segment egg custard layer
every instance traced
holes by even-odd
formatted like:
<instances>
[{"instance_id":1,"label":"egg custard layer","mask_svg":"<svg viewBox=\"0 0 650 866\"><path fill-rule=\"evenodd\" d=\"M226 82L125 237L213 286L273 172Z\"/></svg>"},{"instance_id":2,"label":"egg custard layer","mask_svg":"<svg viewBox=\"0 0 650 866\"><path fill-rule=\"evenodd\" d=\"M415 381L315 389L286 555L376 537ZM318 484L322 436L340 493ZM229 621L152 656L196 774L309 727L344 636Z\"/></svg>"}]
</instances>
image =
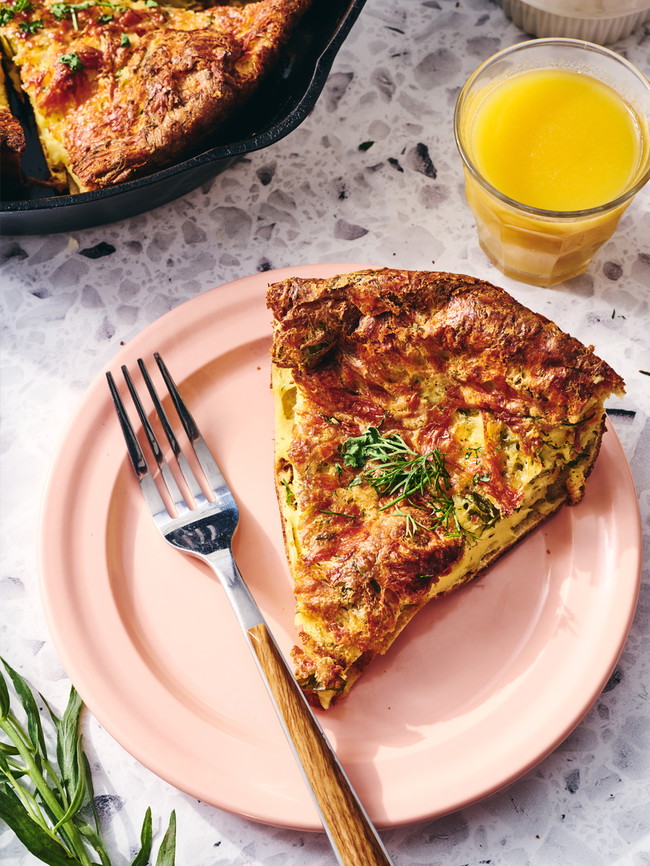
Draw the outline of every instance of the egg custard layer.
<instances>
[{"instance_id":1,"label":"egg custard layer","mask_svg":"<svg viewBox=\"0 0 650 866\"><path fill-rule=\"evenodd\" d=\"M300 644L293 651L297 678L313 706L326 708L345 695L374 656L384 653L415 614L432 599L447 594L473 578L564 503L578 503L599 450L604 428L604 399L625 389L620 377L585 346L493 285L463 275L381 269L322 279L289 279L269 286L267 300L274 316L272 383L275 405L275 477L289 565L294 587Z\"/></svg>"}]
</instances>

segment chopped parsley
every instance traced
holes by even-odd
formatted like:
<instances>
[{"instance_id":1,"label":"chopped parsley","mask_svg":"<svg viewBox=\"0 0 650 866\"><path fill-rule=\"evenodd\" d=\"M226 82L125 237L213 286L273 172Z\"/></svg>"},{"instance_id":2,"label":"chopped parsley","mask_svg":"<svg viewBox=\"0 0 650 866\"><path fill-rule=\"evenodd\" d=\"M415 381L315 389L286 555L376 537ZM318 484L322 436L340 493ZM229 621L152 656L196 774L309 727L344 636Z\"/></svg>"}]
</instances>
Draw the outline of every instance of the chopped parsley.
<instances>
[{"instance_id":1,"label":"chopped parsley","mask_svg":"<svg viewBox=\"0 0 650 866\"><path fill-rule=\"evenodd\" d=\"M4 6L0 11L0 26L3 26L9 23L17 13L28 11L32 9L32 3L28 0L16 0L13 4ZM21 24L21 29L26 29L22 26Z\"/></svg>"},{"instance_id":2,"label":"chopped parsley","mask_svg":"<svg viewBox=\"0 0 650 866\"><path fill-rule=\"evenodd\" d=\"M69 67L72 72L77 72L83 70L83 63L76 52L71 52L59 56L59 61L63 64Z\"/></svg>"},{"instance_id":3,"label":"chopped parsley","mask_svg":"<svg viewBox=\"0 0 650 866\"><path fill-rule=\"evenodd\" d=\"M78 11L85 10L95 5L95 0L83 0L83 2L72 4L64 2L57 2L51 5L50 10L55 17L60 20L68 16L74 17Z\"/></svg>"},{"instance_id":4,"label":"chopped parsley","mask_svg":"<svg viewBox=\"0 0 650 866\"><path fill-rule=\"evenodd\" d=\"M483 450L482 445L469 447L466 451L465 455L465 459L473 459L477 462L480 462L480 456Z\"/></svg>"},{"instance_id":5,"label":"chopped parsley","mask_svg":"<svg viewBox=\"0 0 650 866\"><path fill-rule=\"evenodd\" d=\"M42 29L44 25L41 19L25 22L19 22L19 28L24 32L32 34L36 32L37 30Z\"/></svg>"},{"instance_id":6,"label":"chopped parsley","mask_svg":"<svg viewBox=\"0 0 650 866\"><path fill-rule=\"evenodd\" d=\"M79 30L79 22L77 17L77 13L95 6L106 7L120 11L124 11L126 7L120 5L106 0L82 0L82 2L72 4L65 2L56 2L49 8L53 15L59 20L70 17L75 30ZM103 14L97 18L98 23L103 24L110 22L113 17L109 15Z\"/></svg>"}]
</instances>

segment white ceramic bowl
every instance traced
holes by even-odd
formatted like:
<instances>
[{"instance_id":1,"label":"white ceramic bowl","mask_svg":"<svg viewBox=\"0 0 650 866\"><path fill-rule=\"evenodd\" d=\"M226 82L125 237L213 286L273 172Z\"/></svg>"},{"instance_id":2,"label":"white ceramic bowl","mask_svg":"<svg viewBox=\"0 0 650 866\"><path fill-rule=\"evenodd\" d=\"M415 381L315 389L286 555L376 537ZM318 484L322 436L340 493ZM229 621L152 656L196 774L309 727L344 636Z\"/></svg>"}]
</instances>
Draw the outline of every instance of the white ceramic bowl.
<instances>
[{"instance_id":1,"label":"white ceramic bowl","mask_svg":"<svg viewBox=\"0 0 650 866\"><path fill-rule=\"evenodd\" d=\"M628 35L650 18L650 0L498 0L507 16L525 32L540 37L571 37L601 44L612 43Z\"/></svg>"}]
</instances>

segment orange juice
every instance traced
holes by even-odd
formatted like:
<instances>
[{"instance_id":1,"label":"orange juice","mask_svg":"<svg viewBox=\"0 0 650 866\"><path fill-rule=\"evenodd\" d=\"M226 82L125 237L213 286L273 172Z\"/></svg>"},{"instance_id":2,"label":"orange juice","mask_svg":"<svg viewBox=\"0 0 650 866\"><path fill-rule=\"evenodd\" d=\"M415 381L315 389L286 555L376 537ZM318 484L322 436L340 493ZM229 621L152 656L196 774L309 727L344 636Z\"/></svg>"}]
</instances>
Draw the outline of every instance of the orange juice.
<instances>
[{"instance_id":1,"label":"orange juice","mask_svg":"<svg viewBox=\"0 0 650 866\"><path fill-rule=\"evenodd\" d=\"M577 40L549 38L520 43L493 56L475 71L460 92L455 113L455 136L464 164L466 197L476 219L480 246L492 261L507 275L541 286L553 285L585 271L595 251L610 237L633 196L650 177L650 84L640 72L611 50Z\"/></svg>"},{"instance_id":2,"label":"orange juice","mask_svg":"<svg viewBox=\"0 0 650 866\"><path fill-rule=\"evenodd\" d=\"M606 84L590 76L568 69L548 68L525 72L503 80L481 100L471 125L469 147L477 169L490 184L510 198L536 208L557 211L573 211L596 207L615 199L628 187L637 172L642 154L642 141L638 120L625 102Z\"/></svg>"}]
</instances>

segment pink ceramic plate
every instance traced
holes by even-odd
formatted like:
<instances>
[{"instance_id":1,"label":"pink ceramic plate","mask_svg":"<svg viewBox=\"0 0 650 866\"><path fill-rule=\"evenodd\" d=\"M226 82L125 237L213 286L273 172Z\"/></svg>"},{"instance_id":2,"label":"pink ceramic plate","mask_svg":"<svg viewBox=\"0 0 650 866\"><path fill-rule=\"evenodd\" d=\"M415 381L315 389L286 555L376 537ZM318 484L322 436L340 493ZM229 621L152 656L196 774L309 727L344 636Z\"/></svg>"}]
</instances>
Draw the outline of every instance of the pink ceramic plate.
<instances>
[{"instance_id":1,"label":"pink ceramic plate","mask_svg":"<svg viewBox=\"0 0 650 866\"><path fill-rule=\"evenodd\" d=\"M603 687L623 647L633 615L640 577L640 522L634 489L621 445L610 428L582 504L564 510L505 557L480 580L422 612L385 657L375 662L345 703L320 717L371 817L382 827L438 816L480 799L520 776L554 748L582 718ZM218 583L202 565L167 546L156 532L131 473L103 374L92 384L73 422L52 473L42 521L42 589L53 638L70 677L95 716L130 753L171 784L208 803L274 825L319 830L319 821L241 634ZM242 513L235 553L241 570L287 655L294 641L292 594L284 554L272 480L272 403L269 387L270 318L264 299L267 283L290 275L329 276L352 269L351 265L316 265L251 276L196 297L155 322L116 355L111 369L161 351L235 492Z\"/></svg>"}]
</instances>

